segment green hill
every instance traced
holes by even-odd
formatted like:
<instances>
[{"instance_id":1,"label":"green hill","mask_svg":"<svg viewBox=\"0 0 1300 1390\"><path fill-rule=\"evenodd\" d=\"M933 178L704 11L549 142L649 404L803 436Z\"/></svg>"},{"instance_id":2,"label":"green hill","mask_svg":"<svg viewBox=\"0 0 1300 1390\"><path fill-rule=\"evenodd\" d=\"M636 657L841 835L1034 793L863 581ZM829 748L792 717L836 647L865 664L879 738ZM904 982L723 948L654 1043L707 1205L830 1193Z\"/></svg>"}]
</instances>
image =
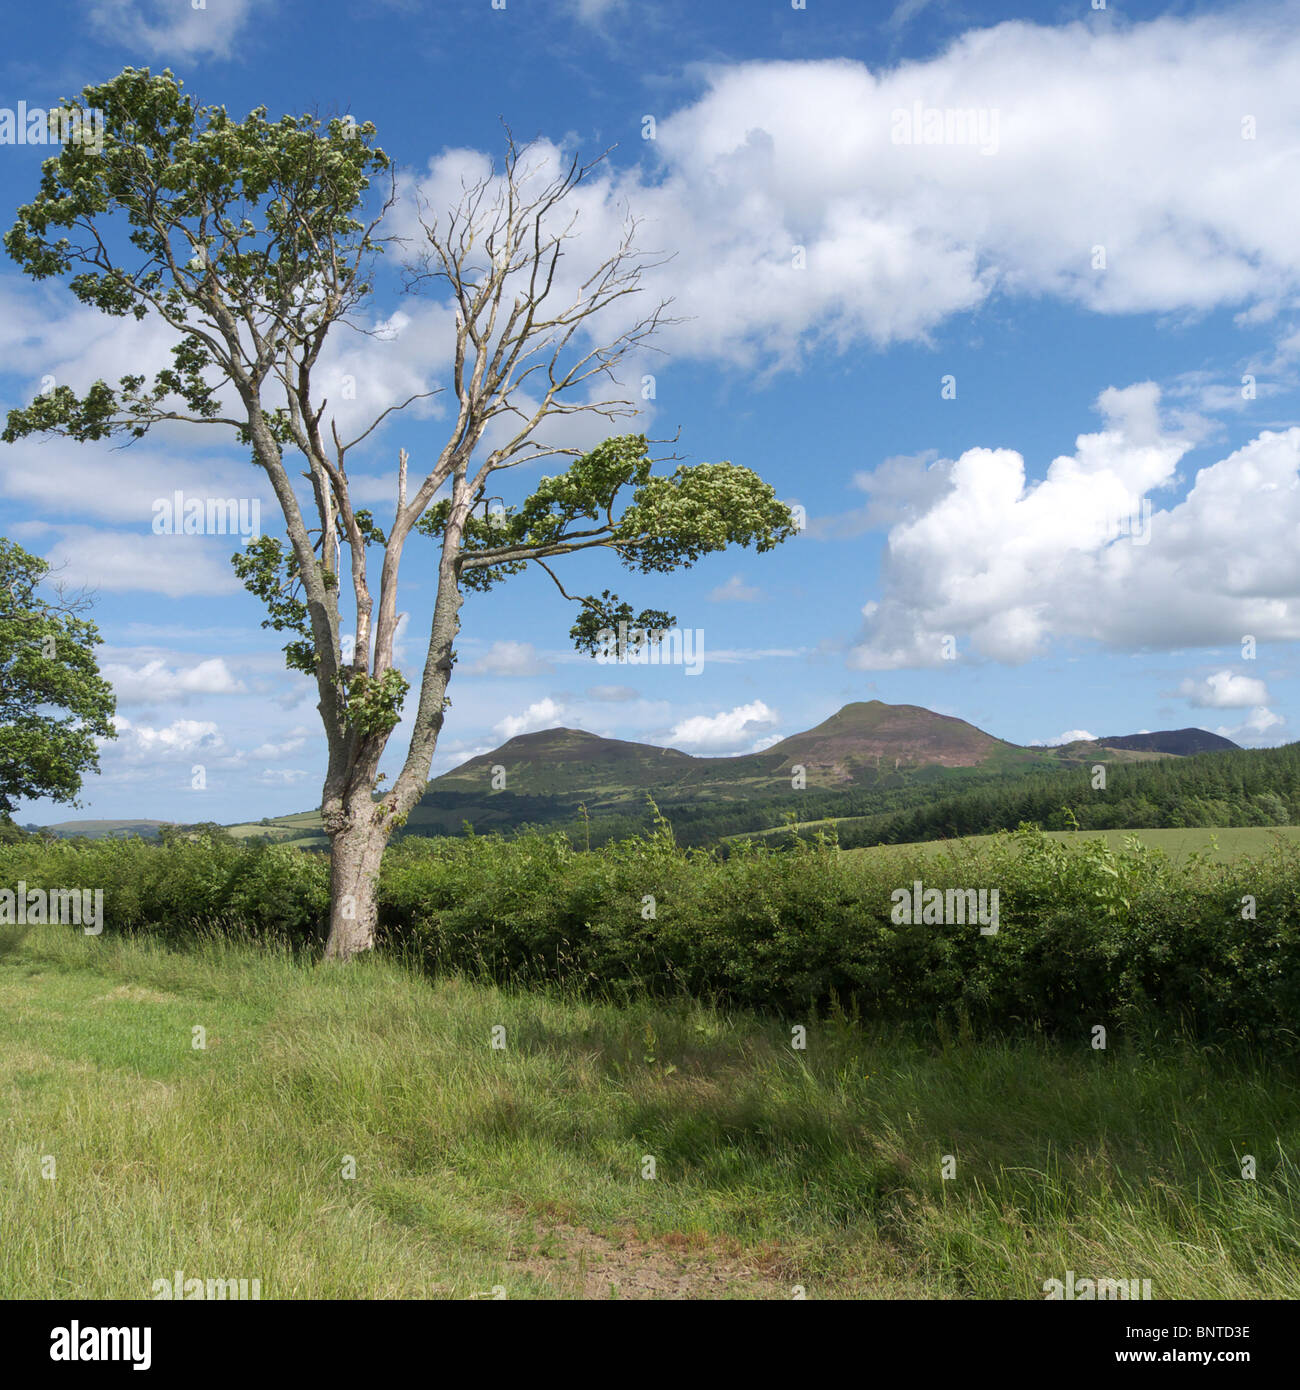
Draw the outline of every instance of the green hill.
<instances>
[{"instance_id":1,"label":"green hill","mask_svg":"<svg viewBox=\"0 0 1300 1390\"><path fill-rule=\"evenodd\" d=\"M83 837L95 839L137 836L153 839L158 838L162 827L170 823L157 820L100 820L89 819L67 821L40 827L57 838Z\"/></svg>"},{"instance_id":2,"label":"green hill","mask_svg":"<svg viewBox=\"0 0 1300 1390\"><path fill-rule=\"evenodd\" d=\"M1206 731L1172 731L1050 748L1018 746L988 734L964 720L916 706L872 701L850 703L820 724L760 751L731 757L699 757L675 749L604 737L582 730L558 728L518 736L432 780L401 834L429 836L460 833L467 823L480 833L529 825L567 829L592 844L647 828L650 796L670 818L684 844L711 844L728 836L782 826L793 814L802 822L828 817L876 820L917 811L937 801L1012 786L1035 774L1049 784L1100 761L1116 765L1177 759L1176 746L1193 746L1187 735L1214 740ZM265 836L297 844L324 843L317 813L311 811L231 828L237 836Z\"/></svg>"}]
</instances>

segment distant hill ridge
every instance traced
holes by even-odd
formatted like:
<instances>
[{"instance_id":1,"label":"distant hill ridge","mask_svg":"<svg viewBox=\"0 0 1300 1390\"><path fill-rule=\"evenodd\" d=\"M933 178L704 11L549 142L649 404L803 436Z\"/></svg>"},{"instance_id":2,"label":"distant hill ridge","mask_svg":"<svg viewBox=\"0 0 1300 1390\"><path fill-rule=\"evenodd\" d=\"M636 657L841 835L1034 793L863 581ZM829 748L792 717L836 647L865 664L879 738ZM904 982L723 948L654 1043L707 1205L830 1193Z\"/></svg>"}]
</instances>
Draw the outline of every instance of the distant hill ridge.
<instances>
[{"instance_id":1,"label":"distant hill ridge","mask_svg":"<svg viewBox=\"0 0 1300 1390\"><path fill-rule=\"evenodd\" d=\"M1080 766L1100 756L1123 762L1237 749L1231 741L1198 728L1118 736L1056 748L1020 746L996 737L959 718L914 705L872 700L847 704L818 725L756 752L733 756L699 756L672 748L605 737L580 729L556 728L518 735L430 781L424 798L410 814L408 834L457 834L466 821L480 828L503 828L578 815L581 806L593 817L644 817L647 794L666 807L695 808L754 805L819 793L824 798L914 785L920 788L955 777L1010 777ZM317 812L305 812L232 828L239 832L321 837ZM158 821L67 822L53 828L58 835L157 834ZM793 790L798 779L809 793Z\"/></svg>"},{"instance_id":2,"label":"distant hill ridge","mask_svg":"<svg viewBox=\"0 0 1300 1390\"><path fill-rule=\"evenodd\" d=\"M632 778L637 786L689 787L701 794L716 795L725 787L741 794L755 781L770 783L802 766L810 785L846 787L903 767L974 767L1000 756L1025 762L1043 757L1041 750L1023 749L992 736L963 720L911 705L892 705L876 700L849 704L812 729L791 736L760 752L720 757L693 755L676 749L606 738L580 730L557 728L514 737L496 749L476 757L430 782L430 790L481 789L494 766L505 768L506 786L519 793L550 794L581 787L597 790L622 778Z\"/></svg>"}]
</instances>

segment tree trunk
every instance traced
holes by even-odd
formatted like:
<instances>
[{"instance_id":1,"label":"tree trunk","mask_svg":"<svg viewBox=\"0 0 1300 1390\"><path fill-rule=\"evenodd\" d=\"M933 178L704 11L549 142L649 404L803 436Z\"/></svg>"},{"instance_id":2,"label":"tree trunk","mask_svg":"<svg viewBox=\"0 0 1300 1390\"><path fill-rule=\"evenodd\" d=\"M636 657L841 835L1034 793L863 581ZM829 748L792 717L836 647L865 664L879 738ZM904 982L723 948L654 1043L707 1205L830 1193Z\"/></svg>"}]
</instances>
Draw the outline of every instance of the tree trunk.
<instances>
[{"instance_id":1,"label":"tree trunk","mask_svg":"<svg viewBox=\"0 0 1300 1390\"><path fill-rule=\"evenodd\" d=\"M377 923L377 891L380 866L389 833L367 817L337 832L332 838L330 855L331 873L330 929L325 952L325 959L346 961L359 952L373 949Z\"/></svg>"}]
</instances>

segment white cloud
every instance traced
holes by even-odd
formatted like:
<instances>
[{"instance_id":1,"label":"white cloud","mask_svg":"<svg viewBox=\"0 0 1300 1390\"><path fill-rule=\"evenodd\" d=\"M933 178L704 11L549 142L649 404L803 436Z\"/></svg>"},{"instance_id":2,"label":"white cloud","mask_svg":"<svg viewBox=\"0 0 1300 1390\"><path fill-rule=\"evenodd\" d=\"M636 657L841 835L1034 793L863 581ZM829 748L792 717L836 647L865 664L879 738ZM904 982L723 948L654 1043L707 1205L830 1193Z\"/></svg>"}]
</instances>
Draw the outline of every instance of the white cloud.
<instances>
[{"instance_id":1,"label":"white cloud","mask_svg":"<svg viewBox=\"0 0 1300 1390\"><path fill-rule=\"evenodd\" d=\"M1127 650L1236 643L1248 632L1265 641L1300 639L1300 553L1293 541L1300 524L1300 428L1263 433L1224 459L1200 470L1184 501L1160 511L1150 496L1172 486L1189 442L1163 432L1158 420L1159 391L1149 382L1099 396L1106 429L1078 437L1075 453L1054 459L1041 483L1027 481L1023 456L1010 449L971 448L953 464L946 491L920 516L891 528L882 570L883 596L864 605L864 631L848 662L857 670L940 665L946 640L954 637L958 654L1018 664L1041 652L1053 637L1084 638Z\"/></svg>"},{"instance_id":2,"label":"white cloud","mask_svg":"<svg viewBox=\"0 0 1300 1390\"><path fill-rule=\"evenodd\" d=\"M740 574L731 576L724 584L716 587L709 594L710 601L719 602L755 602L761 597L761 592L758 588L745 585Z\"/></svg>"},{"instance_id":3,"label":"white cloud","mask_svg":"<svg viewBox=\"0 0 1300 1390\"><path fill-rule=\"evenodd\" d=\"M152 760L160 756L178 756L200 752L214 756L225 751L225 744L215 721L178 720L164 726L139 725L121 716L116 716L113 722L119 736L115 741L101 743L101 749L128 761Z\"/></svg>"},{"instance_id":4,"label":"white cloud","mask_svg":"<svg viewBox=\"0 0 1300 1390\"><path fill-rule=\"evenodd\" d=\"M190 0L96 0L89 11L92 24L104 39L136 49L142 49L168 58L229 57L255 6L252 0L217 0L211 5L196 9ZM261 15L265 14L265 4L256 7Z\"/></svg>"},{"instance_id":5,"label":"white cloud","mask_svg":"<svg viewBox=\"0 0 1300 1390\"><path fill-rule=\"evenodd\" d=\"M929 508L950 486L952 460L938 458L937 450L929 450L913 455L898 455L887 458L874 469L855 472L852 486L869 494L870 500L864 507L812 519L807 527L809 535L819 539L852 537L876 528L915 518Z\"/></svg>"},{"instance_id":6,"label":"white cloud","mask_svg":"<svg viewBox=\"0 0 1300 1390\"><path fill-rule=\"evenodd\" d=\"M172 536L130 533L78 525L57 527L59 539L42 552L61 580L70 586L118 592L143 591L174 597L229 594L240 589L229 562L238 540L227 537ZM38 548L40 537L55 529L44 523L23 523L9 526L11 536L35 538L28 548Z\"/></svg>"},{"instance_id":7,"label":"white cloud","mask_svg":"<svg viewBox=\"0 0 1300 1390\"><path fill-rule=\"evenodd\" d=\"M1286 722L1285 718L1262 706L1251 711L1242 724L1232 727L1221 726L1215 731L1221 736L1238 742L1259 743Z\"/></svg>"},{"instance_id":8,"label":"white cloud","mask_svg":"<svg viewBox=\"0 0 1300 1390\"><path fill-rule=\"evenodd\" d=\"M194 454L197 449L238 448L232 431L222 425L202 431L188 424L164 422L152 428L147 439L122 450L119 441L79 444L57 438L30 438L0 451L0 492L28 502L55 517L85 514L109 520L152 522L152 502L181 488L187 495L258 498L267 521L280 515L268 482L242 451L236 456ZM13 275L0 275L0 351L8 364L22 363L27 373L18 393L26 401L56 383L83 392L99 378L115 383L126 368L149 377L173 363L171 351L177 335L153 314L141 321L104 316ZM416 302L386 318L357 320L358 331L332 334L315 375L321 392L329 399L331 416L345 442L354 439L386 409L436 387L435 370L450 361L454 314L446 305ZM396 499L396 448L380 471L360 472L360 457L354 457L350 484L355 500L385 512ZM408 422L440 416L445 409L437 395L388 418ZM239 419L241 407L227 383L216 392L225 414ZM412 477L434 461L411 449ZM292 471L295 486L304 500L311 489ZM383 426L369 444L382 443Z\"/></svg>"},{"instance_id":9,"label":"white cloud","mask_svg":"<svg viewBox=\"0 0 1300 1390\"><path fill-rule=\"evenodd\" d=\"M522 734L540 731L556 726L559 720L566 715L565 707L547 697L528 706L522 714L517 716L508 716L494 726L494 730L505 741Z\"/></svg>"},{"instance_id":10,"label":"white cloud","mask_svg":"<svg viewBox=\"0 0 1300 1390\"><path fill-rule=\"evenodd\" d=\"M249 756L252 760L274 761L290 756L303 748L309 732L300 728L292 730L283 740L265 742L253 749Z\"/></svg>"},{"instance_id":11,"label":"white cloud","mask_svg":"<svg viewBox=\"0 0 1300 1390\"><path fill-rule=\"evenodd\" d=\"M1244 708L1252 706L1267 706L1271 701L1265 681L1259 679L1235 674L1229 670L1223 670L1207 676L1202 682L1188 678L1180 684L1179 694L1195 706L1205 708Z\"/></svg>"},{"instance_id":12,"label":"white cloud","mask_svg":"<svg viewBox=\"0 0 1300 1390\"><path fill-rule=\"evenodd\" d=\"M260 785L269 786L287 786L296 785L311 774L305 769L264 769L254 776L253 780Z\"/></svg>"},{"instance_id":13,"label":"white cloud","mask_svg":"<svg viewBox=\"0 0 1300 1390\"><path fill-rule=\"evenodd\" d=\"M935 57L874 69L853 60L741 63L700 68L704 95L660 119L643 167L606 166L579 187L561 210L582 229L558 271L556 298L571 294L623 231L625 208L643 218L646 249L676 253L647 277L647 296L624 302L628 313L642 313L652 296L673 297L684 322L666 328L658 343L682 356L791 365L816 341L842 350L861 342L924 341L937 325L996 296L1055 297L1102 313L1203 312L1229 305L1254 322L1277 316L1280 341L1297 333L1278 313L1300 290L1300 183L1286 176L1286 162L1300 141L1300 109L1293 99L1300 31L1263 10L1229 14L1163 18L1132 25L1080 22L1053 27L1013 21L965 33ZM416 299L332 343L316 373L346 436L385 407L431 386L448 362L454 323L448 304ZM170 335L154 321L108 320L12 277L0 283L0 310L16 312L0 333L6 356L82 389L96 376L167 366ZM251 11L246 0L201 9L98 0L98 19L179 46L223 51ZM897 114L919 103L925 108L997 112L996 154L966 144L896 144ZM437 153L418 180L406 179L393 232L417 235L414 192L438 210L459 201L463 180L487 173L488 155L462 147ZM605 423L577 416L554 427L564 442L597 442ZM357 475L358 496L380 501L392 495L389 471ZM562 151L543 140L534 151L539 167L558 168ZM609 0L577 0L589 18L611 11ZM442 397L413 408L414 414L444 412ZM1105 247L1106 269L1093 269L1094 247ZM1243 139L1242 116L1255 119L1254 139ZM561 433L576 426L593 431L590 439ZM807 266L795 269L795 247L803 248Z\"/></svg>"},{"instance_id":14,"label":"white cloud","mask_svg":"<svg viewBox=\"0 0 1300 1390\"><path fill-rule=\"evenodd\" d=\"M113 686L119 701L124 704L155 704L182 700L195 695L230 694L243 693L247 688L233 676L222 658L212 658L185 668L169 668L162 659L149 660L139 667L113 662L104 662L100 672Z\"/></svg>"},{"instance_id":15,"label":"white cloud","mask_svg":"<svg viewBox=\"0 0 1300 1390\"><path fill-rule=\"evenodd\" d=\"M851 60L743 63L702 69L708 90L697 101L661 118L646 151L655 168L595 175L574 200L592 247L606 246L623 200L647 221L647 244L678 253L649 283L691 316L660 341L683 355L791 363L815 340L843 349L854 343L922 340L941 322L998 294L1057 297L1102 312L1201 312L1224 306L1275 313L1300 287L1300 186L1281 172L1300 138L1300 111L1293 98L1300 32L1264 11L1233 10L1232 14L1165 18L1134 25L1079 22L1052 27L1014 21L966 33L934 58L875 70ZM924 108L996 112L996 145L895 143L897 111L910 113L919 102ZM458 149L435 158L423 186L435 207L459 191L461 175L487 168L480 153ZM1254 139L1243 139L1242 116L1256 119ZM1105 269L1094 269L1094 247L1105 248Z\"/></svg>"},{"instance_id":16,"label":"white cloud","mask_svg":"<svg viewBox=\"0 0 1300 1390\"><path fill-rule=\"evenodd\" d=\"M466 668L465 675L530 676L547 673L554 669L552 665L541 657L531 643L508 640L494 641L488 650Z\"/></svg>"},{"instance_id":17,"label":"white cloud","mask_svg":"<svg viewBox=\"0 0 1300 1390\"><path fill-rule=\"evenodd\" d=\"M184 457L165 447L142 443L123 449L112 443L80 443L60 438L30 438L0 449L0 492L52 518L90 517L103 521L133 523L152 534L156 500L172 504L177 490L187 498L244 500L244 515L252 515L254 499L262 518L278 517L278 507L263 474L251 465L196 452L193 440Z\"/></svg>"},{"instance_id":18,"label":"white cloud","mask_svg":"<svg viewBox=\"0 0 1300 1390\"><path fill-rule=\"evenodd\" d=\"M755 753L760 752L782 741L782 736L779 734L772 734L757 739L751 746L749 751Z\"/></svg>"},{"instance_id":19,"label":"white cloud","mask_svg":"<svg viewBox=\"0 0 1300 1390\"><path fill-rule=\"evenodd\" d=\"M1080 729L1066 731L1052 738L1031 741L1029 746L1042 747L1057 747L1079 741L1095 741L1097 736L1086 730Z\"/></svg>"},{"instance_id":20,"label":"white cloud","mask_svg":"<svg viewBox=\"0 0 1300 1390\"><path fill-rule=\"evenodd\" d=\"M712 751L736 749L752 737L756 731L770 727L777 722L777 716L761 699L711 716L692 716L677 722L667 736L666 741L669 745L688 751L697 750Z\"/></svg>"}]
</instances>

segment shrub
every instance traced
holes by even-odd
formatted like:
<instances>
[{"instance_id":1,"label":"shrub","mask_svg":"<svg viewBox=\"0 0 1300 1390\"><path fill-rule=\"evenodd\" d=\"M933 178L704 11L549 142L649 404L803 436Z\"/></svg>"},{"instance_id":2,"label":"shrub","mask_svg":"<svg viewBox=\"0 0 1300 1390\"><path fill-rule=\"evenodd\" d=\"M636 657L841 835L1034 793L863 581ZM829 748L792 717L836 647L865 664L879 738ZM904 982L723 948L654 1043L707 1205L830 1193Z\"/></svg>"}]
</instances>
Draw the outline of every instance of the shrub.
<instances>
[{"instance_id":1,"label":"shrub","mask_svg":"<svg viewBox=\"0 0 1300 1390\"><path fill-rule=\"evenodd\" d=\"M379 887L381 944L413 954L432 972L467 971L503 982L546 982L623 997L684 993L788 1015L839 1007L882 1021L1051 1033L1088 1039L1093 1027L1191 1032L1206 1040L1235 1038L1274 1048L1295 1046L1300 1004L1300 856L1282 844L1269 857L1223 866L1197 856L1180 867L1133 839L1119 852L1094 839L1066 845L1027 828L949 857L853 857L824 840L779 850L742 846L725 858L676 846L663 823L655 833L578 853L563 833L401 841L386 854ZM324 856L279 845L223 843L198 836L160 846L137 840L37 842L0 845L0 887L102 887L106 928L184 935L201 926L274 933L307 943L321 934L328 911L328 866ZM919 877L927 888L998 888L1000 930L983 936L976 925L897 924L891 919L891 893Z\"/></svg>"}]
</instances>

